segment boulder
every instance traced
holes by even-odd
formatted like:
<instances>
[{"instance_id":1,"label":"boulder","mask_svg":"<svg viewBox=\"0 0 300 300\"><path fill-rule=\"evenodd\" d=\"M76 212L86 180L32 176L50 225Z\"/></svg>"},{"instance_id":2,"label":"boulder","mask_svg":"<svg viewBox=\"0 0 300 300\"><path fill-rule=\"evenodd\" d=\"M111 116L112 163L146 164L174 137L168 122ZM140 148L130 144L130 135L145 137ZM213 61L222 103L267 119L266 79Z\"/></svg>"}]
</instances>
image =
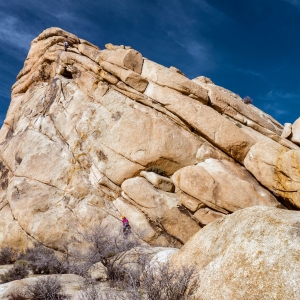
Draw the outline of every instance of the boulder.
<instances>
[{"instance_id":1,"label":"boulder","mask_svg":"<svg viewBox=\"0 0 300 300\"><path fill-rule=\"evenodd\" d=\"M104 70L112 74L121 80L126 84L133 88L139 92L144 92L148 84L148 81L140 75L133 71L126 69L124 69L116 65L114 65L106 61L101 61L100 65Z\"/></svg>"},{"instance_id":2,"label":"boulder","mask_svg":"<svg viewBox=\"0 0 300 300\"><path fill-rule=\"evenodd\" d=\"M292 136L290 137L291 141L299 145L300 145L300 118L299 118L293 123L292 128Z\"/></svg>"},{"instance_id":3,"label":"boulder","mask_svg":"<svg viewBox=\"0 0 300 300\"><path fill-rule=\"evenodd\" d=\"M252 207L237 211L232 215L220 219L206 226L189 240L180 250L171 257L170 264L180 269L185 266L196 268L195 277L196 282L190 283L197 286L194 296L197 299L209 300L264 299L270 300L274 299L291 300L299 298L300 288L300 271L299 255L300 251L299 234L300 230L299 223L300 213L268 207Z\"/></svg>"},{"instance_id":4,"label":"boulder","mask_svg":"<svg viewBox=\"0 0 300 300\"><path fill-rule=\"evenodd\" d=\"M154 224L158 224L162 229L182 243L184 243L201 228L190 216L185 210L179 207L179 197L175 194L162 191L157 189L144 178L136 177L124 181L121 187L126 194L140 210L144 212L151 220Z\"/></svg>"},{"instance_id":5,"label":"boulder","mask_svg":"<svg viewBox=\"0 0 300 300\"><path fill-rule=\"evenodd\" d=\"M135 274L133 273L142 274L145 267L149 266L151 267L158 263L164 263L170 258L172 254L176 253L178 250L177 248L159 247L136 247L119 254L112 258L115 267L119 267L124 270L133 275Z\"/></svg>"},{"instance_id":6,"label":"boulder","mask_svg":"<svg viewBox=\"0 0 300 300\"><path fill-rule=\"evenodd\" d=\"M163 104L168 110L177 115L194 128L209 141L239 162L243 161L250 147L254 144L254 140L229 120L221 115L213 109L205 105L198 101L169 88L160 86L154 83L150 82L146 88L145 95Z\"/></svg>"},{"instance_id":7,"label":"boulder","mask_svg":"<svg viewBox=\"0 0 300 300\"><path fill-rule=\"evenodd\" d=\"M204 161L209 158L212 158L220 160L225 160L234 161L231 157L227 155L223 152L217 148L208 143L205 143L201 145L201 146L198 150L196 156L196 163L199 163Z\"/></svg>"},{"instance_id":8,"label":"boulder","mask_svg":"<svg viewBox=\"0 0 300 300\"><path fill-rule=\"evenodd\" d=\"M62 286L62 292L66 295L71 299L78 299L81 293L81 289L84 287L85 279L80 276L72 274L62 274L60 275L42 275L34 277L26 278L19 280L17 280L3 284L1 284L0 289L0 298L4 300L8 300L12 299L10 296L11 293L20 292L22 293L26 290L27 286L35 284L35 282L41 279L46 280L44 279L51 278L56 278Z\"/></svg>"},{"instance_id":9,"label":"boulder","mask_svg":"<svg viewBox=\"0 0 300 300\"><path fill-rule=\"evenodd\" d=\"M118 197L113 203L122 216L126 216L131 226L133 232L135 233L146 242L152 245L157 246L168 246L169 242L167 238L158 230L153 226L151 225L149 220L145 214L139 209L131 203L129 202L131 199L126 200L122 197ZM126 197L126 195L122 194ZM121 216L120 219L121 221Z\"/></svg>"},{"instance_id":10,"label":"boulder","mask_svg":"<svg viewBox=\"0 0 300 300\"><path fill-rule=\"evenodd\" d=\"M247 105L235 94L223 88L215 86L208 78L201 77L191 81L176 67L167 68L144 58L140 53L130 47L107 44L104 50L59 28L48 28L32 41L28 55L12 89L12 100L0 136L0 247L7 246L23 250L30 246L34 240L58 251L65 251L65 245L83 249L82 233L96 226L104 226L119 233L122 229L121 215L127 215L132 226L132 232L142 238L140 242L155 246L180 247L205 225L221 216L252 205L280 206L271 192L290 209L298 208L298 177L300 147L280 135L283 127L272 118L252 105ZM155 166L163 170L167 178L146 171ZM177 181L175 190L170 177L178 171L183 180ZM67 40L70 46L66 52L62 43ZM242 166L255 176L256 181ZM261 148L261 143L270 144Z\"/></svg>"},{"instance_id":11,"label":"boulder","mask_svg":"<svg viewBox=\"0 0 300 300\"><path fill-rule=\"evenodd\" d=\"M172 178L177 188L197 199L211 208L223 213L231 212L251 206L262 205L277 207L283 207L270 192L263 188L251 174L244 168L235 163L224 160L208 159L194 166L189 166L181 169L174 174Z\"/></svg>"},{"instance_id":12,"label":"boulder","mask_svg":"<svg viewBox=\"0 0 300 300\"><path fill-rule=\"evenodd\" d=\"M84 55L88 57L93 60L93 61L98 62L99 59L101 54L101 50L96 48L89 45L84 44L80 44L79 46L78 44L78 50Z\"/></svg>"},{"instance_id":13,"label":"boulder","mask_svg":"<svg viewBox=\"0 0 300 300\"><path fill-rule=\"evenodd\" d=\"M87 273L90 278L94 280L103 281L107 280L108 278L107 272L107 268L100 262L94 264L89 268Z\"/></svg>"},{"instance_id":14,"label":"boulder","mask_svg":"<svg viewBox=\"0 0 300 300\"><path fill-rule=\"evenodd\" d=\"M129 69L135 72L136 73L141 74L143 63L143 59L141 53L133 49L117 49L113 50L108 50L102 51L98 61L103 60L104 60L112 64L114 64L120 66L120 67Z\"/></svg>"},{"instance_id":15,"label":"boulder","mask_svg":"<svg viewBox=\"0 0 300 300\"><path fill-rule=\"evenodd\" d=\"M206 225L218 219L226 216L226 214L221 213L217 211L215 211L207 207L203 207L205 208L201 208L194 213L194 215L195 219L199 221L201 224Z\"/></svg>"},{"instance_id":16,"label":"boulder","mask_svg":"<svg viewBox=\"0 0 300 300\"><path fill-rule=\"evenodd\" d=\"M260 183L271 191L276 195L282 197L286 205L291 205L300 208L300 176L299 171L300 155L300 151L294 150L290 150L287 148L280 145L276 145L264 142L259 142L251 148L244 162L245 166L256 178Z\"/></svg>"},{"instance_id":17,"label":"boulder","mask_svg":"<svg viewBox=\"0 0 300 300\"><path fill-rule=\"evenodd\" d=\"M142 76L146 78L150 81L154 82L160 85L169 87L180 92L188 95L193 94L197 99L207 105L208 99L207 90L198 85L194 82L190 80L185 76L182 73L176 72L175 73L173 69L169 69L163 66L151 61L146 59L144 62L142 72Z\"/></svg>"},{"instance_id":18,"label":"boulder","mask_svg":"<svg viewBox=\"0 0 300 300\"><path fill-rule=\"evenodd\" d=\"M285 123L284 126L283 133L282 131L281 137L284 138L289 138L289 137L292 133L292 124L290 123Z\"/></svg>"},{"instance_id":19,"label":"boulder","mask_svg":"<svg viewBox=\"0 0 300 300\"><path fill-rule=\"evenodd\" d=\"M273 118L267 114L257 108L253 105L245 104L240 97L236 94L222 87L215 85L210 81L207 81L201 77L193 79L193 81L209 91L210 99L212 106L218 111L238 121L251 127L257 124L256 129L260 130L267 129L280 136L282 132L282 125Z\"/></svg>"},{"instance_id":20,"label":"boulder","mask_svg":"<svg viewBox=\"0 0 300 300\"><path fill-rule=\"evenodd\" d=\"M140 175L148 180L151 184L157 188L167 192L173 192L174 190L174 186L173 182L169 178L162 176L159 175L153 172L142 171L140 174Z\"/></svg>"},{"instance_id":21,"label":"boulder","mask_svg":"<svg viewBox=\"0 0 300 300\"><path fill-rule=\"evenodd\" d=\"M206 207L206 205L200 201L200 200L189 195L181 190L178 190L177 193L179 195L180 199L180 203L186 207L189 211L194 212L200 208Z\"/></svg>"}]
</instances>

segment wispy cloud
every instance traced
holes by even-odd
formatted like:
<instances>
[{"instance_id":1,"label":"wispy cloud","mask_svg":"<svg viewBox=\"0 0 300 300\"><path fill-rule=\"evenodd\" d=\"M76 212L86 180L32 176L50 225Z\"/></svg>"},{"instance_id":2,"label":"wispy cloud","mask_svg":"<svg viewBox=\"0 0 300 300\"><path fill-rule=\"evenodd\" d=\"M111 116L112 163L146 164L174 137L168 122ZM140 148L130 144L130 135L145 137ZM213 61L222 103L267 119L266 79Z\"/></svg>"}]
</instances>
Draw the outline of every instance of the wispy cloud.
<instances>
[{"instance_id":1,"label":"wispy cloud","mask_svg":"<svg viewBox=\"0 0 300 300\"><path fill-rule=\"evenodd\" d=\"M299 9L300 7L300 0L284 0L282 1L287 2L294 6L298 7Z\"/></svg>"},{"instance_id":2,"label":"wispy cloud","mask_svg":"<svg viewBox=\"0 0 300 300\"><path fill-rule=\"evenodd\" d=\"M14 17L1 15L0 18L0 42L10 46L16 47L22 50L28 50L30 42L35 37L30 33L26 32L23 28L24 28L22 25L19 21L19 20Z\"/></svg>"},{"instance_id":3,"label":"wispy cloud","mask_svg":"<svg viewBox=\"0 0 300 300\"><path fill-rule=\"evenodd\" d=\"M204 0L191 0L195 3L200 7L202 11L209 15L214 17L214 20L219 19L227 18L226 17L226 15L215 7L211 5Z\"/></svg>"},{"instance_id":4,"label":"wispy cloud","mask_svg":"<svg viewBox=\"0 0 300 300\"><path fill-rule=\"evenodd\" d=\"M248 69L236 68L232 66L231 66L228 68L235 70L237 72L242 73L247 75L251 75L258 78L267 83L271 83L270 82L265 75L257 71L252 70Z\"/></svg>"},{"instance_id":5,"label":"wispy cloud","mask_svg":"<svg viewBox=\"0 0 300 300\"><path fill-rule=\"evenodd\" d=\"M260 96L259 95L259 99L264 100L277 100L294 99L298 99L300 98L300 94L292 93L285 92L276 90L270 90L267 94Z\"/></svg>"},{"instance_id":6,"label":"wispy cloud","mask_svg":"<svg viewBox=\"0 0 300 300\"><path fill-rule=\"evenodd\" d=\"M261 102L261 108L270 114L277 119L281 119L283 117L289 121L287 122L292 122L295 120L290 119L291 115L291 111L298 109L298 105L300 98L300 94L286 92L278 90L271 90L264 95L259 96L258 98Z\"/></svg>"},{"instance_id":7,"label":"wispy cloud","mask_svg":"<svg viewBox=\"0 0 300 300\"><path fill-rule=\"evenodd\" d=\"M162 7L161 18L160 22L169 36L173 38L174 42L181 46L185 50L187 54L194 58L199 68L200 65L202 69L207 69L214 66L214 59L212 55L212 48L208 41L203 33L210 25L207 19L212 20L210 21L215 23L218 15L220 19L223 14L204 0L192 0L199 8L197 16L190 13L186 8L184 2L180 1L170 1L173 3L167 3L163 2L161 5ZM206 21L202 21L202 17L207 16ZM169 9L171 5L172 9Z\"/></svg>"}]
</instances>

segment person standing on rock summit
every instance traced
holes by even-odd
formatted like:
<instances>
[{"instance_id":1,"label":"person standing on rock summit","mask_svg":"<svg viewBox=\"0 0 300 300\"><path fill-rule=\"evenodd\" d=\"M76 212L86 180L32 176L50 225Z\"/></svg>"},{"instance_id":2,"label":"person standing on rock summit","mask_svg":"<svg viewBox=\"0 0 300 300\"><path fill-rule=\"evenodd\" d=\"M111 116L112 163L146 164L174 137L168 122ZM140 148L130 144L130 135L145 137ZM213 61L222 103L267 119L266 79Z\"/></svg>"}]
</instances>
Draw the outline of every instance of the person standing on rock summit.
<instances>
[{"instance_id":1,"label":"person standing on rock summit","mask_svg":"<svg viewBox=\"0 0 300 300\"><path fill-rule=\"evenodd\" d=\"M68 42L66 41L64 41L64 48L66 52L69 46Z\"/></svg>"}]
</instances>

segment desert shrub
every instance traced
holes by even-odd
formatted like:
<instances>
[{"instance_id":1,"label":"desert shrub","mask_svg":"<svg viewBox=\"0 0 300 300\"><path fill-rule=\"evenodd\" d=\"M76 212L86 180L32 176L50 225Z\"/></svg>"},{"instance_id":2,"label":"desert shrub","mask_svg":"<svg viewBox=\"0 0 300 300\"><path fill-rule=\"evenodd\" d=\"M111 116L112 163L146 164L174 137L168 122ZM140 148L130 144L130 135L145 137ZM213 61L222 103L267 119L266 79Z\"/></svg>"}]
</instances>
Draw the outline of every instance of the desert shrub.
<instances>
[{"instance_id":1,"label":"desert shrub","mask_svg":"<svg viewBox=\"0 0 300 300\"><path fill-rule=\"evenodd\" d=\"M35 246L26 250L26 252L20 255L19 259L23 261L27 261L30 268L34 274L60 274L68 272L63 262L56 256L54 251L39 244L35 244Z\"/></svg>"},{"instance_id":2,"label":"desert shrub","mask_svg":"<svg viewBox=\"0 0 300 300\"><path fill-rule=\"evenodd\" d=\"M152 166L146 169L144 170L148 172L153 172L157 174L165 177L167 176L166 171L162 168L158 166Z\"/></svg>"},{"instance_id":3,"label":"desert shrub","mask_svg":"<svg viewBox=\"0 0 300 300\"><path fill-rule=\"evenodd\" d=\"M28 298L23 294L25 293L18 291L17 291L10 293L10 295L8 296L8 300L28 300Z\"/></svg>"},{"instance_id":4,"label":"desert shrub","mask_svg":"<svg viewBox=\"0 0 300 300\"><path fill-rule=\"evenodd\" d=\"M124 288L128 286L138 286L140 274L138 272L128 271L128 262L126 259L126 252L131 249L136 247L141 246L140 237L133 233L125 237L122 232L111 232L101 226L91 230L85 235L85 239L89 242L90 246L86 261L90 262L90 265L100 262L106 267L108 279L111 286Z\"/></svg>"},{"instance_id":5,"label":"desert shrub","mask_svg":"<svg viewBox=\"0 0 300 300\"><path fill-rule=\"evenodd\" d=\"M16 280L19 280L24 278L29 274L29 270L27 266L25 265L20 264L16 263L12 268L5 273L0 275L0 280L4 283Z\"/></svg>"},{"instance_id":6,"label":"desert shrub","mask_svg":"<svg viewBox=\"0 0 300 300\"><path fill-rule=\"evenodd\" d=\"M17 256L17 252L13 249L9 247L5 247L0 250L0 265L11 264L15 262Z\"/></svg>"},{"instance_id":7,"label":"desert shrub","mask_svg":"<svg viewBox=\"0 0 300 300\"><path fill-rule=\"evenodd\" d=\"M192 267L184 267L179 270L172 269L169 264L163 264L159 266L156 266L154 270L149 267L145 269L142 278L142 286L145 291L147 295L147 300L154 300L158 299L163 300L183 300L190 299L189 297L194 293L195 285L190 283L194 280L195 269Z\"/></svg>"},{"instance_id":8,"label":"desert shrub","mask_svg":"<svg viewBox=\"0 0 300 300\"><path fill-rule=\"evenodd\" d=\"M244 97L243 102L246 104L252 104L253 102L253 101L249 96L245 96L247 97Z\"/></svg>"},{"instance_id":9,"label":"desert shrub","mask_svg":"<svg viewBox=\"0 0 300 300\"><path fill-rule=\"evenodd\" d=\"M36 300L46 299L49 300L58 300L67 299L68 297L64 294L62 292L62 287L58 277L43 277L38 279L32 284L28 285L25 289L24 294L27 298L25 299Z\"/></svg>"}]
</instances>

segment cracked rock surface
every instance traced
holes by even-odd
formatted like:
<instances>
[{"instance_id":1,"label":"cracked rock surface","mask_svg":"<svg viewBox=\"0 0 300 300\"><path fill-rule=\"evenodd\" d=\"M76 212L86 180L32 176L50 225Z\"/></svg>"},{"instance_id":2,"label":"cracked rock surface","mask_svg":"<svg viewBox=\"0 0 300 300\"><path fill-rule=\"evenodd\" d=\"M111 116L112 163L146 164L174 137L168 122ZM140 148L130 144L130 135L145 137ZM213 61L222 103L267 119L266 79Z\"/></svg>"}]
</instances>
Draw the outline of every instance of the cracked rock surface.
<instances>
[{"instance_id":1,"label":"cracked rock surface","mask_svg":"<svg viewBox=\"0 0 300 300\"><path fill-rule=\"evenodd\" d=\"M104 50L59 28L48 28L32 41L29 53L12 89L11 103L4 123L0 131L0 247L9 246L23 250L37 241L48 247L62 252L65 244L77 246L81 243L81 233L88 229L101 224L122 231L121 216L125 215L129 220L133 229L147 243L153 246L175 247L179 248L206 225L239 210L253 206L266 206L284 209L300 209L300 149L295 142L297 134L283 134L283 126L271 117L251 104L245 104L239 96L214 84L203 76L190 80L174 67L168 68L146 59L135 49L108 44ZM147 173L152 167L163 171L163 176ZM70 46L66 53L63 44L66 39Z\"/></svg>"}]
</instances>

